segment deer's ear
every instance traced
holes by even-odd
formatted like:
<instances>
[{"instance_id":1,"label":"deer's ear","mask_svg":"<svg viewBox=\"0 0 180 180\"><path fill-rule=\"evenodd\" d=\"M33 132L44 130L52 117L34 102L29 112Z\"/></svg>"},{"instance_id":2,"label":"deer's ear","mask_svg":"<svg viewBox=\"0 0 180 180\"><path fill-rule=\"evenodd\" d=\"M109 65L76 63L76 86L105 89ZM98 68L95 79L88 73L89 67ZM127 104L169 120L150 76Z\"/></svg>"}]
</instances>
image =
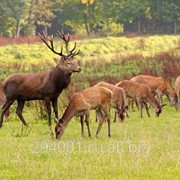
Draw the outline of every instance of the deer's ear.
<instances>
[{"instance_id":1,"label":"deer's ear","mask_svg":"<svg viewBox=\"0 0 180 180\"><path fill-rule=\"evenodd\" d=\"M55 116L54 121L57 125L59 122L59 121Z\"/></svg>"}]
</instances>

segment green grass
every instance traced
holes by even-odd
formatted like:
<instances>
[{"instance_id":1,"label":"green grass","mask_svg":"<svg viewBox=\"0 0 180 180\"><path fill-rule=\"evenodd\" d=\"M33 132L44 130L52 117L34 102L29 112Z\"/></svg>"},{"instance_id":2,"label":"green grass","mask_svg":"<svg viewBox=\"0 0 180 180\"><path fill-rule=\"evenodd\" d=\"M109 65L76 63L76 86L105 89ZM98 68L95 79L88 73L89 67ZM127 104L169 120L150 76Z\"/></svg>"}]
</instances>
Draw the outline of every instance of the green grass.
<instances>
[{"instance_id":1,"label":"green grass","mask_svg":"<svg viewBox=\"0 0 180 180\"><path fill-rule=\"evenodd\" d=\"M111 123L112 138L107 138L107 123L104 124L100 133L100 137L97 140L94 135L98 124L94 122L94 113L91 113L90 125L93 138L81 138L80 131L80 124L77 118L72 119L60 141L52 139L45 120L39 120L34 114L32 109L25 108L25 116L30 127L22 129L22 125L16 116L12 113L10 118L4 122L3 127L0 131L0 140L1 144L0 153L0 179L178 179L180 176L179 167L180 169L180 155L179 151L180 147L180 120L180 112L176 112L172 107L166 106L159 118L155 117L151 109L151 118L148 118L144 111L144 117L141 119L138 112L129 111L130 117L123 123Z\"/></svg>"},{"instance_id":2,"label":"green grass","mask_svg":"<svg viewBox=\"0 0 180 180\"><path fill-rule=\"evenodd\" d=\"M94 122L95 116L93 111L91 114L90 123L92 138L81 138L80 124L79 119L75 118L72 119L60 141L53 139L48 128L46 118L40 119L37 114L37 110L34 103L32 103L25 107L23 113L28 124L28 128L23 127L21 122L15 114L15 104L11 109L10 117L6 119L0 132L0 179L4 180L19 179L114 179L179 179L180 175L180 139L180 113L168 105L164 107L163 111L159 118L156 118L151 108L151 118L148 118L145 112L143 118L140 118L139 112L130 110L129 116L124 123L111 123L111 138L107 138L107 123L104 123L98 139L95 138L95 134L98 124ZM125 76L130 76L134 73L140 74L141 70L139 66L153 69L157 68L159 73L161 70L161 65L152 60L148 61L139 59L137 55L140 54L144 57L150 56L163 51L174 51L179 55L179 36L152 36L148 37L139 37L131 39L123 37L115 38L111 37L100 39L85 40L77 42L78 47L81 51L80 56L77 56L83 69L82 73L73 74L71 85L67 90L63 92L59 98L60 117L68 103L67 94L90 85L90 81L99 81L109 77L120 80ZM4 79L10 74L17 72L32 72L47 69L52 69L54 65L53 60L56 56L52 52L48 50L44 44L39 43L28 45L16 45L0 47L0 80ZM131 55L136 55L129 61L120 63L119 57ZM113 119L113 114L111 111L111 122Z\"/></svg>"}]
</instances>

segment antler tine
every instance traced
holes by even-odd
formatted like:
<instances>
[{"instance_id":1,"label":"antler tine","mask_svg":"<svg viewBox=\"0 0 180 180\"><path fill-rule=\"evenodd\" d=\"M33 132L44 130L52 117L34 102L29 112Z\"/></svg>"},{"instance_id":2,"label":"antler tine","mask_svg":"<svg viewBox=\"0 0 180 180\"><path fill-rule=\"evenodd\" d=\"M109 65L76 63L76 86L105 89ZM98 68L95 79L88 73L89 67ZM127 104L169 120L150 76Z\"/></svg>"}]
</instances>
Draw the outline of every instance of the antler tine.
<instances>
[{"instance_id":1,"label":"antler tine","mask_svg":"<svg viewBox=\"0 0 180 180\"><path fill-rule=\"evenodd\" d=\"M76 41L75 44L72 50L70 51L69 51L68 55L72 54L76 47Z\"/></svg>"},{"instance_id":2,"label":"antler tine","mask_svg":"<svg viewBox=\"0 0 180 180\"><path fill-rule=\"evenodd\" d=\"M53 39L53 35L49 36L48 37L47 32L43 31L43 35L41 35L38 31L38 34L43 42L44 42L51 51L60 56L66 57L65 56L64 54L63 56L63 52L62 54L63 50L63 47L61 47L61 52L56 52L54 49ZM47 41L47 39L50 43L50 46Z\"/></svg>"},{"instance_id":3,"label":"antler tine","mask_svg":"<svg viewBox=\"0 0 180 180\"><path fill-rule=\"evenodd\" d=\"M68 44L70 40L70 36L68 32L67 39L63 31L62 29L60 33L60 31L57 32L57 36L62 39L65 43L66 51L68 55L69 53Z\"/></svg>"},{"instance_id":4,"label":"antler tine","mask_svg":"<svg viewBox=\"0 0 180 180\"><path fill-rule=\"evenodd\" d=\"M75 52L68 55L68 57L72 57L72 58L77 55L79 54L80 50L76 51Z\"/></svg>"}]
</instances>

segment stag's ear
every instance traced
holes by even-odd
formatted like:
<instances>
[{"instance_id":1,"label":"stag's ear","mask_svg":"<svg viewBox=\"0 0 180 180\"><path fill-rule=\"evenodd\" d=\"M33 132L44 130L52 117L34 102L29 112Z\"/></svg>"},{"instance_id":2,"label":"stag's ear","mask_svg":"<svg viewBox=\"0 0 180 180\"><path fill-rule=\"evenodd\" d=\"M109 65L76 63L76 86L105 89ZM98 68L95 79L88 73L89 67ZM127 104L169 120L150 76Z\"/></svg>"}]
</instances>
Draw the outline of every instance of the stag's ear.
<instances>
[{"instance_id":1,"label":"stag's ear","mask_svg":"<svg viewBox=\"0 0 180 180\"><path fill-rule=\"evenodd\" d=\"M59 122L59 121L55 116L54 121L57 125Z\"/></svg>"}]
</instances>

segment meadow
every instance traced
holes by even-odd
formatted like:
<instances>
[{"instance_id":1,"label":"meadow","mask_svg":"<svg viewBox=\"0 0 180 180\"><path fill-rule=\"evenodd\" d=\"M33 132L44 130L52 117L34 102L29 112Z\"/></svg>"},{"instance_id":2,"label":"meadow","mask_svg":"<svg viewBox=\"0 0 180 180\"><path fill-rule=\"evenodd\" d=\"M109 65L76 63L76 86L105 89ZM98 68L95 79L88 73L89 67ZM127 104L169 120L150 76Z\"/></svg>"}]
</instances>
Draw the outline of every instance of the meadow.
<instances>
[{"instance_id":1,"label":"meadow","mask_svg":"<svg viewBox=\"0 0 180 180\"><path fill-rule=\"evenodd\" d=\"M67 128L64 134L60 140L55 140L51 135L47 125L47 118L45 113L40 111L38 102L27 103L23 113L28 123L28 127L23 127L15 112L16 104L12 106L10 116L6 119L0 132L0 179L90 179L179 179L180 175L180 139L180 113L170 106L164 96L164 101L168 103L163 109L160 117L155 117L152 107L150 110L151 117L149 119L144 111L141 119L138 110L129 110L130 117L126 119L124 123L117 122L113 124L113 118L114 112L111 110L111 131L112 137L108 139L107 132L107 122L104 123L99 138L95 138L95 133L98 125L95 121L95 113L92 111L90 119L90 126L92 134L92 138L87 138L87 130L85 138L81 138L80 122L78 118L73 118ZM163 76L167 78L173 87L174 80L180 72L180 62L179 58L180 36L148 36L146 37L136 37L132 38L126 37L111 37L99 39L89 39L77 40L77 45L80 50L80 56L76 58L83 69L81 73L73 74L71 85L59 96L59 116L61 116L68 103L70 96L77 91L93 85L102 80L113 83L117 82L122 79L129 78L137 74L144 73ZM13 44L0 47L0 80L2 80L10 74L17 72L33 72L44 70L52 69L54 65L53 59L58 57L48 50L44 44L38 42L33 44ZM56 45L59 47L58 40Z\"/></svg>"}]
</instances>

